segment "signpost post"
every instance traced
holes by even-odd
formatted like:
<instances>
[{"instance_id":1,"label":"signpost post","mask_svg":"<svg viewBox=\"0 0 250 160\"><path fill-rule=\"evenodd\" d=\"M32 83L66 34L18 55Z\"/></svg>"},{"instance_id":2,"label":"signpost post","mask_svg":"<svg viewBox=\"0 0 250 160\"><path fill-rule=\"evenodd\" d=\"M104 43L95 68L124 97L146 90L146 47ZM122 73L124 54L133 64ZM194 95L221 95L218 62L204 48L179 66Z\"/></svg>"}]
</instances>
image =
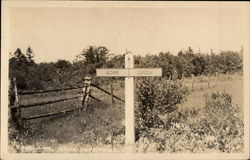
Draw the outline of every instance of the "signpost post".
<instances>
[{"instance_id":1,"label":"signpost post","mask_svg":"<svg viewBox=\"0 0 250 160\"><path fill-rule=\"evenodd\" d=\"M125 143L127 148L129 152L133 152L134 148L135 139L135 135L134 118L134 78L132 77L130 77L130 70L134 68L134 64L133 55L131 54L126 54L125 57L125 68L128 68L128 75L129 76L125 77Z\"/></svg>"},{"instance_id":2,"label":"signpost post","mask_svg":"<svg viewBox=\"0 0 250 160\"><path fill-rule=\"evenodd\" d=\"M121 69L97 69L96 73L97 77L125 77L125 142L127 150L127 151L132 152L134 151L135 137L135 133L134 112L134 77L139 77L158 76L162 76L162 68L134 68L134 63L133 54L129 53L125 55L125 68Z\"/></svg>"}]
</instances>

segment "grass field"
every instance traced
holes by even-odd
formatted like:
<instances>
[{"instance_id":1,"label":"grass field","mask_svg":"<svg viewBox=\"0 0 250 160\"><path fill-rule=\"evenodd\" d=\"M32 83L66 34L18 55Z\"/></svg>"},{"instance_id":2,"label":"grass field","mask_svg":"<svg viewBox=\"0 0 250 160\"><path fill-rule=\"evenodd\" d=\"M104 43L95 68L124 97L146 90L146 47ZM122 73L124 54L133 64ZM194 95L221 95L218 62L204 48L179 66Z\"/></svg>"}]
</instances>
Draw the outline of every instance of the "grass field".
<instances>
[{"instance_id":1,"label":"grass field","mask_svg":"<svg viewBox=\"0 0 250 160\"><path fill-rule=\"evenodd\" d=\"M10 152L75 152L122 152L124 147L124 104L116 100L113 106L106 106L92 99L91 98L89 105L89 109L87 112L79 111L68 115L64 115L27 121L24 124L24 130L21 134L16 132L11 126L9 127L10 139ZM180 110L187 110L191 108L197 109L202 109L204 105L204 100L203 95L206 93L226 91L228 93L232 95L232 102L243 108L243 77L238 75L224 77L226 76L220 76L216 82L214 77L210 77L209 87L206 81L198 80L194 83L193 90L187 98L187 101L181 104ZM64 109L81 106L80 98L75 100L53 104L42 107L36 107L28 109L23 109L22 114L25 116L58 111ZM79 95L81 90L74 90L76 91L57 93L49 95L23 96L21 103L26 104L63 98ZM110 96L93 88L91 94L105 103L110 105L111 100ZM113 85L114 87L114 94L124 99L124 82L120 82ZM191 89L191 79L184 79L183 83ZM109 91L110 89L110 84L103 84L101 87ZM167 152L176 152L175 150L167 149L166 147ZM140 146L138 142L138 152L140 152Z\"/></svg>"},{"instance_id":2,"label":"grass field","mask_svg":"<svg viewBox=\"0 0 250 160\"><path fill-rule=\"evenodd\" d=\"M215 77L209 79L211 79L211 80L209 88L207 82L202 82L204 83L198 82L199 83L194 83L194 91L192 91L190 96L188 97L186 102L182 105L185 107L190 107L199 108L203 106L203 96L205 93L218 92L226 91L226 92L231 94L233 98L232 99L234 104L238 104L239 106L243 106L243 77L238 75L233 75L235 76L228 76L228 78L224 76L221 77L220 76L216 82ZM184 84L188 86L191 90L191 82L187 80L186 82L184 79Z\"/></svg>"}]
</instances>

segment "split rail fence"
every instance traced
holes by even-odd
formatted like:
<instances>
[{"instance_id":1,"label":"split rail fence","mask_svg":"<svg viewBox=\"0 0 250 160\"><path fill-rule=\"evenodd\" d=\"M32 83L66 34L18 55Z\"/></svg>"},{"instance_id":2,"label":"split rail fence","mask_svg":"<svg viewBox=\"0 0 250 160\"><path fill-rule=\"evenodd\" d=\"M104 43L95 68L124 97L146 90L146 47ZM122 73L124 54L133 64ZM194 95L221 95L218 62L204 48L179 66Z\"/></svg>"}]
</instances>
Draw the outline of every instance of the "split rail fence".
<instances>
[{"instance_id":1,"label":"split rail fence","mask_svg":"<svg viewBox=\"0 0 250 160\"><path fill-rule=\"evenodd\" d=\"M85 77L84 84L83 86L77 87L49 90L40 91L26 92L20 92L18 91L15 78L13 79L14 85L14 90L15 96L14 105L10 106L11 114L13 120L16 125L21 126L23 121L25 120L29 120L47 117L65 114L70 113L81 110L86 111L89 106L88 107L89 98L91 98L105 105L106 106L110 106L110 105L103 102L99 99L94 96L90 94L91 87L93 87L111 96L111 107L113 104L114 98L124 103L125 101L117 96L113 94L113 87L111 83L111 90L110 92L96 85L91 83L91 77ZM61 110L61 111L43 114L27 116L22 116L22 112L21 109L23 109L33 107L38 107L55 103L72 100L74 99L78 99L81 98L81 107L79 107L72 109ZM74 90L77 89L81 89L81 95L76 96L68 98L64 98L56 100L51 100L43 102L39 102L30 104L20 104L20 95L30 95L48 93L54 92L58 92L70 90Z\"/></svg>"}]
</instances>

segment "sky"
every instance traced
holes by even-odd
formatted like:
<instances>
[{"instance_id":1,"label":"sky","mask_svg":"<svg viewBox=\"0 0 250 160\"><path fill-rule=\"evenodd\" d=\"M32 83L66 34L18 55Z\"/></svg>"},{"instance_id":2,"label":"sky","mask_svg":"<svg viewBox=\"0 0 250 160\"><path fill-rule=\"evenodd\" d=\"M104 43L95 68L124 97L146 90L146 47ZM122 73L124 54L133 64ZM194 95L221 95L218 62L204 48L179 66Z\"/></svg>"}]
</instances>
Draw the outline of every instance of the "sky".
<instances>
[{"instance_id":1,"label":"sky","mask_svg":"<svg viewBox=\"0 0 250 160\"><path fill-rule=\"evenodd\" d=\"M73 61L77 55L84 49L91 45L107 47L111 53L118 54L123 54L127 50L137 55L156 54L169 51L174 54L183 49L187 49L190 45L196 51L200 50L201 52L210 53L210 49L216 52L223 50L240 50L244 43L245 32L248 25L246 19L247 15L249 19L249 9L243 5L232 5L232 3L227 3L223 4L213 3L207 6L186 4L180 6L176 5L163 5L163 6L147 4L143 6L138 3L135 5L128 5L127 3L125 8L121 1L119 5L111 5L107 6L97 5L79 7L67 7L63 6L55 7L14 7L10 9L9 20L9 32L10 52L14 52L17 48L21 48L24 53L29 45L33 50L36 62L50 62L62 59Z\"/></svg>"}]
</instances>

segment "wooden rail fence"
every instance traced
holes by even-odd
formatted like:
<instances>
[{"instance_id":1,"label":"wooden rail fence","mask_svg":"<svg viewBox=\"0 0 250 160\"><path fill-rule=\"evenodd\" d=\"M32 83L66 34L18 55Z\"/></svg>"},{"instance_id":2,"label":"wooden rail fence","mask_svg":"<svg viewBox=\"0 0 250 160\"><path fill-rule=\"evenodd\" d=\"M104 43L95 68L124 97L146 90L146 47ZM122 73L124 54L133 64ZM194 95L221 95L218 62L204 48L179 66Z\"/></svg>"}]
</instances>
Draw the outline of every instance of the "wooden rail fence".
<instances>
[{"instance_id":1,"label":"wooden rail fence","mask_svg":"<svg viewBox=\"0 0 250 160\"><path fill-rule=\"evenodd\" d=\"M113 94L113 85L111 85L111 92L107 91L104 89L96 85L91 83L91 77L85 77L84 84L83 86L68 88L59 89L38 91L26 92L18 92L18 91L15 78L13 79L14 85L15 100L13 106L10 106L11 114L13 120L17 126L21 126L24 119L25 120L29 120L47 117L49 117L62 114L71 113L75 111L82 110L86 111L88 107L89 98L93 98L92 99L105 105L106 106L110 106L110 105L103 102L99 99L90 94L91 86L98 89L98 90L103 92L111 96L111 105L113 105L113 98L115 98L120 101L124 103L124 100ZM72 109L68 109L52 113L41 114L39 115L35 115L23 117L21 115L21 109L23 109L33 107L39 107L44 106L50 104L77 99L78 99L81 98L81 107L76 108ZM56 100L52 100L43 102L39 102L31 104L20 104L20 95L27 95L40 94L53 92L57 92L69 90L74 90L76 89L82 89L82 95L68 98L64 98Z\"/></svg>"}]
</instances>

